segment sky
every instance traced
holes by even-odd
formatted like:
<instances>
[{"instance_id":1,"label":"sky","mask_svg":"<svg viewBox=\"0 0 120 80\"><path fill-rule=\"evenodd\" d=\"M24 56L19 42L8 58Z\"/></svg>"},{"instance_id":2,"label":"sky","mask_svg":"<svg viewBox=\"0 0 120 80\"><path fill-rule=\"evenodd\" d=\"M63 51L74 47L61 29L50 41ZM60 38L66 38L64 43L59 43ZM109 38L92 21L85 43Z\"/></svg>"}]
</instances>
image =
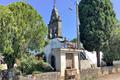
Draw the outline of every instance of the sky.
<instances>
[{"instance_id":1,"label":"sky","mask_svg":"<svg viewBox=\"0 0 120 80\"><path fill-rule=\"evenodd\" d=\"M56 0L56 6L58 10L60 17L61 15L62 23L62 36L68 38L66 39L70 40L76 37L77 32L76 29L76 14L75 9L76 11L75 6L75 0ZM42 17L46 25L49 23L50 18L52 9L53 9L53 5L54 1L53 3L54 0L26 0L28 4L32 5ZM116 14L116 17L119 21L120 19L120 0L110 0L112 1L114 10ZM21 1L19 0L0 0L0 5L7 5L11 3L17 1ZM73 10L68 9L70 8Z\"/></svg>"}]
</instances>

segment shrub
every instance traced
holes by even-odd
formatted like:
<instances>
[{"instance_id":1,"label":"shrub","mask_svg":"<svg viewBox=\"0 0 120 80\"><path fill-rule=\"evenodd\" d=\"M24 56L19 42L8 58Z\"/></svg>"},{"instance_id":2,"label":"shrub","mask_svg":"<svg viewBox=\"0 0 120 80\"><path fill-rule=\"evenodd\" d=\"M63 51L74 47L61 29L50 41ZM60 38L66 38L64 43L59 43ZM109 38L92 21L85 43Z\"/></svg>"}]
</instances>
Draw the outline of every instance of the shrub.
<instances>
[{"instance_id":1,"label":"shrub","mask_svg":"<svg viewBox=\"0 0 120 80\"><path fill-rule=\"evenodd\" d=\"M52 68L46 63L42 60L38 60L33 56L32 55L28 56L24 55L26 56L23 56L20 60L20 64L18 65L18 69L24 74L32 74L34 72L39 72L37 73L45 72L52 71Z\"/></svg>"},{"instance_id":2,"label":"shrub","mask_svg":"<svg viewBox=\"0 0 120 80\"><path fill-rule=\"evenodd\" d=\"M108 53L104 53L103 56L103 61L105 61L107 65L108 66L112 66L113 65L114 55L113 53L109 53L108 55Z\"/></svg>"}]
</instances>

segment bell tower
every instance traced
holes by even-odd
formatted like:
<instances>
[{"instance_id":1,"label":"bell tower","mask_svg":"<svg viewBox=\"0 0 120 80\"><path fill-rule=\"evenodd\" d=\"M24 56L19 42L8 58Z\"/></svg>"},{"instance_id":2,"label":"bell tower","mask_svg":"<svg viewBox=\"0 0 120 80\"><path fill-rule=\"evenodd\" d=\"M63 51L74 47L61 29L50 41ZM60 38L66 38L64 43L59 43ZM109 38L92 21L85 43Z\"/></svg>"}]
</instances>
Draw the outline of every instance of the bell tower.
<instances>
[{"instance_id":1,"label":"bell tower","mask_svg":"<svg viewBox=\"0 0 120 80\"><path fill-rule=\"evenodd\" d=\"M58 16L58 11L56 7L56 0L54 0L54 5L52 11L50 20L48 26L48 38L51 39L62 37L61 30L61 22L62 22L59 15Z\"/></svg>"}]
</instances>

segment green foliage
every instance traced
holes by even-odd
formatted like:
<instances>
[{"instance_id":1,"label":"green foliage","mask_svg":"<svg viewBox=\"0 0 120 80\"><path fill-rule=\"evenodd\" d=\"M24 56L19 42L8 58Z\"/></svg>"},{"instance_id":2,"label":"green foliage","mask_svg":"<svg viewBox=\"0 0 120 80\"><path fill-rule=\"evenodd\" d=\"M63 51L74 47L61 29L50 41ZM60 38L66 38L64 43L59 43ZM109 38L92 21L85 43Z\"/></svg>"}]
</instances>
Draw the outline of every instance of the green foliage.
<instances>
[{"instance_id":1,"label":"green foliage","mask_svg":"<svg viewBox=\"0 0 120 80\"><path fill-rule=\"evenodd\" d=\"M108 39L109 39L112 28L112 27L114 24L116 19L115 18L115 14L113 10L112 4L111 4L110 0L81 0L81 1L79 5L79 17L81 25L80 26L80 32L81 36L80 37L81 41L83 44L84 48L90 51L96 50L100 50L104 44L105 44Z\"/></svg>"},{"instance_id":2,"label":"green foliage","mask_svg":"<svg viewBox=\"0 0 120 80\"><path fill-rule=\"evenodd\" d=\"M113 62L113 60L120 60L120 28L117 24L117 27L112 31L111 36L109 40L107 45L105 47L104 45L103 53L104 51L103 60L107 63Z\"/></svg>"},{"instance_id":3,"label":"green foliage","mask_svg":"<svg viewBox=\"0 0 120 80\"><path fill-rule=\"evenodd\" d=\"M4 53L3 56L4 54L6 63L11 64L13 64L14 60L13 62L13 58L12 54L14 51L12 47L12 38L14 31L14 25L15 23L13 15L10 13L12 13L7 7L1 6L0 7L0 14L1 12L0 17L0 53ZM8 62L11 60L11 63Z\"/></svg>"},{"instance_id":4,"label":"green foliage","mask_svg":"<svg viewBox=\"0 0 120 80\"><path fill-rule=\"evenodd\" d=\"M46 38L44 47L48 45L50 40L48 38L47 40Z\"/></svg>"},{"instance_id":5,"label":"green foliage","mask_svg":"<svg viewBox=\"0 0 120 80\"><path fill-rule=\"evenodd\" d=\"M44 61L40 61L35 58L36 57L29 55L31 56L26 55L28 56L24 55L20 60L20 65L18 67L19 70L22 71L23 74L31 74L35 72L42 72L51 71L52 70L50 66L47 65L49 64L42 62Z\"/></svg>"},{"instance_id":6,"label":"green foliage","mask_svg":"<svg viewBox=\"0 0 120 80\"><path fill-rule=\"evenodd\" d=\"M112 66L113 65L113 61L115 57L114 53L111 53L107 54L109 53L104 53L103 58L103 59L106 63L107 65L111 65Z\"/></svg>"},{"instance_id":7,"label":"green foliage","mask_svg":"<svg viewBox=\"0 0 120 80\"><path fill-rule=\"evenodd\" d=\"M11 63L11 67L12 67L15 61L15 58L20 58L22 54L23 54L29 51L27 50L32 50L39 51L44 47L45 41L45 39L44 41L47 31L47 29L42 19L42 18L34 8L28 4L27 4L23 2L16 2L9 4L10 5L3 7L5 6L0 6L0 38L0 53L4 53L3 54L5 58L6 63L9 64L8 67Z\"/></svg>"},{"instance_id":8,"label":"green foliage","mask_svg":"<svg viewBox=\"0 0 120 80\"><path fill-rule=\"evenodd\" d=\"M75 38L70 41L76 43L77 43L77 38Z\"/></svg>"},{"instance_id":9,"label":"green foliage","mask_svg":"<svg viewBox=\"0 0 120 80\"><path fill-rule=\"evenodd\" d=\"M112 3L111 4L110 0L81 0L80 4L79 5L79 12L80 28L80 39L83 44L83 46L86 50L91 51L96 51L97 53L97 66L100 66L100 54L99 54L103 47L107 42L109 40L113 25L114 25L116 21L115 14L113 10Z\"/></svg>"},{"instance_id":10,"label":"green foliage","mask_svg":"<svg viewBox=\"0 0 120 80\"><path fill-rule=\"evenodd\" d=\"M11 54L13 51L12 46L12 42L11 44L12 40L11 42L12 38L13 34L12 36L14 28L14 27L13 23L14 25L14 19L12 15L11 16L11 12L7 7L1 6L0 7L0 53L7 53Z\"/></svg>"},{"instance_id":11,"label":"green foliage","mask_svg":"<svg viewBox=\"0 0 120 80\"><path fill-rule=\"evenodd\" d=\"M46 35L47 29L42 19L42 18L33 7L28 4L26 4L22 2L16 2L14 3L13 3L9 5L8 4L8 8L12 11L12 13L16 22L16 34L14 34L15 38L14 41L16 47L19 47L19 49L24 51L25 50L28 48L32 50L36 50L37 51L41 50L41 48L43 48L45 43L45 39L44 41ZM17 43L18 46L16 46Z\"/></svg>"}]
</instances>

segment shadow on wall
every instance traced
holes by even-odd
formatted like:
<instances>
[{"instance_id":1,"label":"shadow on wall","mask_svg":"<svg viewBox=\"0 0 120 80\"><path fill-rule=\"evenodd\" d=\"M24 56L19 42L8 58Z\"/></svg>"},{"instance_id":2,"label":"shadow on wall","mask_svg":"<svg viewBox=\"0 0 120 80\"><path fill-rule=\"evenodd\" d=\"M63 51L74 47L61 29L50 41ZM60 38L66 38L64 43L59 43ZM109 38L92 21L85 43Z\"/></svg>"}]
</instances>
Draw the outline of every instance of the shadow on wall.
<instances>
[{"instance_id":1,"label":"shadow on wall","mask_svg":"<svg viewBox=\"0 0 120 80\"><path fill-rule=\"evenodd\" d=\"M51 66L52 66L54 71L56 71L56 63L55 65L56 61L55 56L53 54L51 57Z\"/></svg>"}]
</instances>

